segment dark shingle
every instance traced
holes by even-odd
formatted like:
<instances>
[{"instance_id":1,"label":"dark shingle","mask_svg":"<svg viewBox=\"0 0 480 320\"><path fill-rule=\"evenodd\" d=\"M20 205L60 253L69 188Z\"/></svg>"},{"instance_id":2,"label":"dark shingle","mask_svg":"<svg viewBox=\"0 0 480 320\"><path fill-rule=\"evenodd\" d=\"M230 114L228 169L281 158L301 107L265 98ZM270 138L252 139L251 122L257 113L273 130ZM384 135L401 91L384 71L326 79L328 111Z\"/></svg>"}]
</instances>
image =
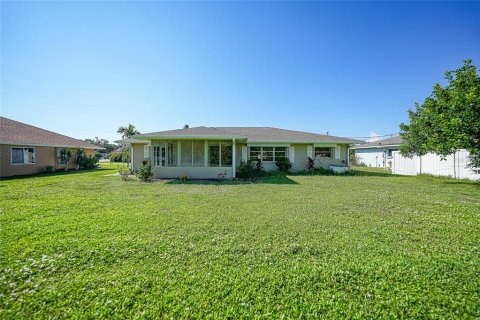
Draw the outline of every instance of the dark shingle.
<instances>
[{"instance_id":1,"label":"dark shingle","mask_svg":"<svg viewBox=\"0 0 480 320\"><path fill-rule=\"evenodd\" d=\"M339 137L306 132L267 127L202 127L197 127L182 129L149 133L133 136L137 139L145 138L184 138L233 138L247 139L248 142L275 142L298 143L319 143L323 142L342 143L360 143L362 141Z\"/></svg>"},{"instance_id":2,"label":"dark shingle","mask_svg":"<svg viewBox=\"0 0 480 320\"><path fill-rule=\"evenodd\" d=\"M102 149L102 148L93 144L72 138L53 132L16 121L4 117L0 117L0 143L5 144L17 144L28 145L47 146L80 148L93 149Z\"/></svg>"}]
</instances>

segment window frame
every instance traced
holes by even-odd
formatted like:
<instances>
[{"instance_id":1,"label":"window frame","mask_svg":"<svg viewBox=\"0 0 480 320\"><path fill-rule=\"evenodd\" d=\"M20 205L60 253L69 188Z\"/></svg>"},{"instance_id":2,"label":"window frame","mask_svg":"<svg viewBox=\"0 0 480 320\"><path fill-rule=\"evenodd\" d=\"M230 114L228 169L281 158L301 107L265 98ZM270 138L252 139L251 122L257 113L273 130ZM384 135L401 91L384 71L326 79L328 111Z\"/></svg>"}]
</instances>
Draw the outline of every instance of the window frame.
<instances>
[{"instance_id":1,"label":"window frame","mask_svg":"<svg viewBox=\"0 0 480 320\"><path fill-rule=\"evenodd\" d=\"M12 146L10 149L10 155L11 165L16 165L14 166L21 165L32 165L36 164L36 148L34 147L26 147L16 146ZM13 149L22 149L23 157L23 163L14 163L13 160ZM25 162L28 157L26 159L25 154L25 150L32 149L33 151L33 162Z\"/></svg>"},{"instance_id":2,"label":"window frame","mask_svg":"<svg viewBox=\"0 0 480 320\"><path fill-rule=\"evenodd\" d=\"M207 166L213 168L229 168L233 166L234 165L233 160L233 155L234 149L233 151L234 146L232 141L228 140L206 140L208 145L207 150L208 154L207 155ZM216 165L211 165L210 158L210 147L218 147L218 166ZM222 149L227 147L231 147L230 159L231 163L226 165L225 166L223 162L224 153L224 149ZM214 143L211 146L210 143ZM218 143L218 146L214 144Z\"/></svg>"},{"instance_id":3,"label":"window frame","mask_svg":"<svg viewBox=\"0 0 480 320\"><path fill-rule=\"evenodd\" d=\"M331 159L334 158L335 152L335 148L333 147L314 147L313 152L314 158L327 158ZM328 156L322 156L318 155L317 157L317 153L316 149L329 149L330 155Z\"/></svg>"},{"instance_id":4,"label":"window frame","mask_svg":"<svg viewBox=\"0 0 480 320\"><path fill-rule=\"evenodd\" d=\"M260 148L260 150L254 150L255 153L259 152L260 158L263 163L275 163L278 157L286 157L288 158L289 151L289 147L285 146L248 146L248 159L251 160L256 161L259 159L257 158L252 158L251 154L252 148ZM272 160L263 160L264 158L264 153L272 153ZM277 157L277 153L281 153L284 155L278 156ZM273 150L264 150L264 148L270 148ZM277 150L277 148L281 148L283 150Z\"/></svg>"},{"instance_id":5,"label":"window frame","mask_svg":"<svg viewBox=\"0 0 480 320\"><path fill-rule=\"evenodd\" d=\"M62 150L68 150L68 148L64 148L58 147L56 149L56 163L59 165L64 165L68 164L69 161L65 163L61 161L60 157L61 151Z\"/></svg>"}]
</instances>

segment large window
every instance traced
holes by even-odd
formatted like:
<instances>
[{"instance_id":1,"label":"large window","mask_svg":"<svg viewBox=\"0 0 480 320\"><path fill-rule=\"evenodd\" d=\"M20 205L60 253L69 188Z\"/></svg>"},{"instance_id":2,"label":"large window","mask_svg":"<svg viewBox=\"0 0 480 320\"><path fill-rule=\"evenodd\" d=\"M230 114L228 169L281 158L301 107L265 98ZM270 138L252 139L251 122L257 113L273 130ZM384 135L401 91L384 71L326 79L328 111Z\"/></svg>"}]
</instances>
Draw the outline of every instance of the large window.
<instances>
[{"instance_id":1,"label":"large window","mask_svg":"<svg viewBox=\"0 0 480 320\"><path fill-rule=\"evenodd\" d=\"M196 167L203 167L205 164L205 142L202 140L194 140L192 144L193 162L193 166Z\"/></svg>"},{"instance_id":2,"label":"large window","mask_svg":"<svg viewBox=\"0 0 480 320\"><path fill-rule=\"evenodd\" d=\"M33 148L12 148L11 157L11 163L14 164L34 164L35 162L35 149Z\"/></svg>"},{"instance_id":3,"label":"large window","mask_svg":"<svg viewBox=\"0 0 480 320\"><path fill-rule=\"evenodd\" d=\"M286 157L287 155L287 147L250 147L250 159L255 161L259 159L264 162L273 162L280 157Z\"/></svg>"},{"instance_id":4,"label":"large window","mask_svg":"<svg viewBox=\"0 0 480 320\"><path fill-rule=\"evenodd\" d=\"M324 157L331 158L332 156L332 149L334 148L324 147L315 147L315 153L314 151L315 157Z\"/></svg>"},{"instance_id":5,"label":"large window","mask_svg":"<svg viewBox=\"0 0 480 320\"><path fill-rule=\"evenodd\" d=\"M193 144L191 140L183 140L185 141L181 141L181 166L184 167L191 167L193 164L193 158L192 160L193 153L193 149L192 151Z\"/></svg>"},{"instance_id":6,"label":"large window","mask_svg":"<svg viewBox=\"0 0 480 320\"><path fill-rule=\"evenodd\" d=\"M204 165L204 140L182 140L181 143L181 167L203 167Z\"/></svg>"},{"instance_id":7,"label":"large window","mask_svg":"<svg viewBox=\"0 0 480 320\"><path fill-rule=\"evenodd\" d=\"M167 161L166 165L171 167L176 166L177 166L178 160L178 145L177 141L167 141L166 143Z\"/></svg>"},{"instance_id":8,"label":"large window","mask_svg":"<svg viewBox=\"0 0 480 320\"><path fill-rule=\"evenodd\" d=\"M65 148L57 148L56 151L57 151L56 153L57 163L59 164L63 164L63 165L67 163L66 159L63 157L62 156L62 151L65 154L69 151Z\"/></svg>"},{"instance_id":9,"label":"large window","mask_svg":"<svg viewBox=\"0 0 480 320\"><path fill-rule=\"evenodd\" d=\"M232 165L232 142L228 141L208 141L208 150L209 152L208 157L209 163L208 161L210 167L226 167Z\"/></svg>"}]
</instances>

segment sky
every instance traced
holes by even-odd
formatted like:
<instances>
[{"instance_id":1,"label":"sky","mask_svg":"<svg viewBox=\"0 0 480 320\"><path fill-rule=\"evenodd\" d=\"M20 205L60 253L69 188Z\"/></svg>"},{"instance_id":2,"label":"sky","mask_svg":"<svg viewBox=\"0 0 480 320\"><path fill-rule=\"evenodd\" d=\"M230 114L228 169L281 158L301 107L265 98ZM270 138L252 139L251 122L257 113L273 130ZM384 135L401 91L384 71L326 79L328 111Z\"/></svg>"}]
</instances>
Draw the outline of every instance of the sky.
<instances>
[{"instance_id":1,"label":"sky","mask_svg":"<svg viewBox=\"0 0 480 320\"><path fill-rule=\"evenodd\" d=\"M407 110L428 96L436 82L444 83L444 71L456 69L468 58L480 66L480 3L467 2L212 2L11 2L1 1L1 99L0 112L2 116L81 139L97 137L112 141L121 138L116 132L118 127L130 123L143 133L182 128L186 124L193 126L269 126L349 137L364 137L397 133L399 124L408 121Z\"/></svg>"}]
</instances>

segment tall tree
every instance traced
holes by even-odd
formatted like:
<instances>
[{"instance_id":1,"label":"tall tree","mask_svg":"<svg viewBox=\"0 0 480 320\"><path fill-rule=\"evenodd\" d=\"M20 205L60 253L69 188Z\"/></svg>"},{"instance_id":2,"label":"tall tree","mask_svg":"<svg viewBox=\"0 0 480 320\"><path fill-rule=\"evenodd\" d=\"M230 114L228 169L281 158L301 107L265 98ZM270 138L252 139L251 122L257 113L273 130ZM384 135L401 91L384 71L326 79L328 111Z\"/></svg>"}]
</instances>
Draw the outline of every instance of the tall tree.
<instances>
[{"instance_id":1,"label":"tall tree","mask_svg":"<svg viewBox=\"0 0 480 320\"><path fill-rule=\"evenodd\" d=\"M409 125L402 123L400 126L403 142L400 149L401 153L406 156L423 155L428 152L434 152L444 157L453 153L459 149L467 149L470 153L470 164L476 171L480 173L480 78L477 72L477 67L473 65L472 60L465 60L463 66L455 71L446 71L445 78L448 83L444 86L435 83L431 96L427 97L423 104L415 104L415 110L409 110Z\"/></svg>"},{"instance_id":2,"label":"tall tree","mask_svg":"<svg viewBox=\"0 0 480 320\"><path fill-rule=\"evenodd\" d=\"M118 128L117 133L123 134L122 135L122 139L129 138L137 134L140 134L140 132L136 130L135 126L131 124L127 124L129 125L125 127L122 126Z\"/></svg>"}]
</instances>

